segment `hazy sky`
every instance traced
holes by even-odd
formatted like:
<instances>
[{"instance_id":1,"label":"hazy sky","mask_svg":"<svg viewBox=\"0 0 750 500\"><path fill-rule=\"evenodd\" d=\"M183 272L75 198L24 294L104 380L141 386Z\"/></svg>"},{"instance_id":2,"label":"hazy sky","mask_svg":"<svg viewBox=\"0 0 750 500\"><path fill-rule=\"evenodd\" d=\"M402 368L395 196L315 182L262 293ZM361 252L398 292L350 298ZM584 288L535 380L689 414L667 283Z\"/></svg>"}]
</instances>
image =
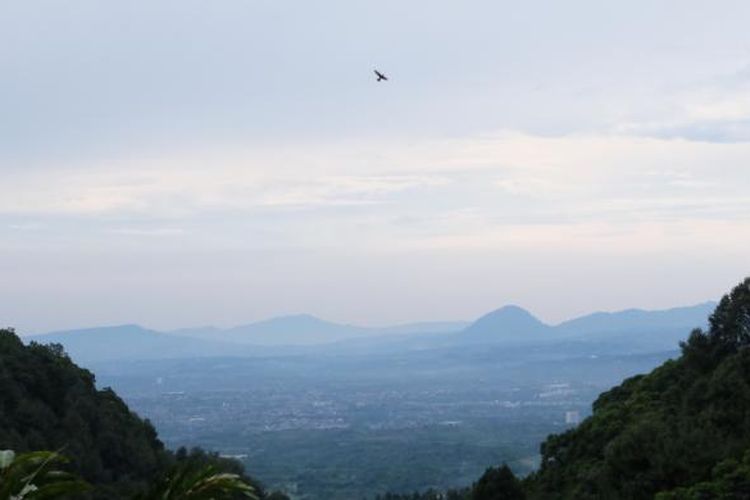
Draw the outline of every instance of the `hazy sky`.
<instances>
[{"instance_id":1,"label":"hazy sky","mask_svg":"<svg viewBox=\"0 0 750 500\"><path fill-rule=\"evenodd\" d=\"M549 322L598 309L657 308L716 299L750 271L750 1L445 1L127 0L3 0L0 11L0 322L27 332L88 325L134 322L160 328L205 324L230 325L287 313L307 312L336 321L377 324L433 319L470 319L509 302L522 305ZM375 83L373 67L391 76L389 83Z\"/></svg>"}]
</instances>

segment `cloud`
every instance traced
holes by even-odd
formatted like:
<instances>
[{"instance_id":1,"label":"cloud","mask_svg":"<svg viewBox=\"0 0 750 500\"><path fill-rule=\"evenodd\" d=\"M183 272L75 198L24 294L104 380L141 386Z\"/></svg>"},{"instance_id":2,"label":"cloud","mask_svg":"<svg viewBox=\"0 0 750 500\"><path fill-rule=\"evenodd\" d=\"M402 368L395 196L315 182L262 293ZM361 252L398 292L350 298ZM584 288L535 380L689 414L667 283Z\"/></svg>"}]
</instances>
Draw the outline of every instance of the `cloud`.
<instances>
[{"instance_id":1,"label":"cloud","mask_svg":"<svg viewBox=\"0 0 750 500\"><path fill-rule=\"evenodd\" d=\"M37 246L47 234L46 245L157 250L176 252L228 249L304 249L329 252L346 245L352 251L386 254L437 251L532 251L557 248L583 252L588 248L619 254L658 248L677 252L693 238L696 248L705 246L704 236L748 243L745 221L750 210L746 187L750 186L750 142L713 142L609 131L546 135L504 129L448 138L342 139L298 143L293 147L247 144L198 145L160 154L11 171L4 179L5 194L0 201L0 215L11 224L43 223L45 229L34 239L15 230L14 247Z\"/></svg>"},{"instance_id":2,"label":"cloud","mask_svg":"<svg viewBox=\"0 0 750 500\"><path fill-rule=\"evenodd\" d=\"M120 228L115 228L110 230L111 234L130 236L172 236L186 234L185 230L181 228L167 227L145 228L122 227Z\"/></svg>"},{"instance_id":3,"label":"cloud","mask_svg":"<svg viewBox=\"0 0 750 500\"><path fill-rule=\"evenodd\" d=\"M616 133L662 138L681 138L692 141L713 142L750 142L750 66L744 63L740 68L726 74L721 74L701 81L685 84L671 92L664 92L659 97L662 101L659 115L642 117L621 122L613 127Z\"/></svg>"},{"instance_id":4,"label":"cloud","mask_svg":"<svg viewBox=\"0 0 750 500\"><path fill-rule=\"evenodd\" d=\"M681 138L692 141L711 142L745 142L750 141L750 116L741 120L686 121L688 122L631 124L620 128L622 132L646 136L665 138Z\"/></svg>"},{"instance_id":5,"label":"cloud","mask_svg":"<svg viewBox=\"0 0 750 500\"><path fill-rule=\"evenodd\" d=\"M260 195L257 202L258 206L283 208L310 209L324 207L368 206L382 204L395 194L405 191L444 185L450 182L447 178L411 175L397 176L339 176L311 179L307 182L291 182L284 185L270 186L266 193Z\"/></svg>"},{"instance_id":6,"label":"cloud","mask_svg":"<svg viewBox=\"0 0 750 500\"><path fill-rule=\"evenodd\" d=\"M278 153L265 149L242 149L194 154L178 153L157 158L133 159L107 164L14 172L5 179L6 193L0 201L0 214L21 217L76 217L106 219L196 220L212 214L270 216L276 212L338 210L339 215L319 215L327 221L356 216L346 209L357 208L356 217L410 216L414 220L428 219L439 212L456 212L470 207L492 219L514 216L520 220L555 221L583 217L607 220L618 200L628 200L630 214L617 213L619 217L637 218L651 212L654 206L673 206L676 217L681 206L723 206L726 212L744 210L743 204L728 205L720 200L742 200L749 181L745 160L750 157L750 143L713 143L628 135L588 134L551 137L508 131L500 132L445 141L349 143L345 141ZM315 214L297 216L307 223ZM697 216L702 212L689 210L684 216ZM380 151L380 157L368 152ZM601 212L590 209L599 205Z\"/></svg>"}]
</instances>

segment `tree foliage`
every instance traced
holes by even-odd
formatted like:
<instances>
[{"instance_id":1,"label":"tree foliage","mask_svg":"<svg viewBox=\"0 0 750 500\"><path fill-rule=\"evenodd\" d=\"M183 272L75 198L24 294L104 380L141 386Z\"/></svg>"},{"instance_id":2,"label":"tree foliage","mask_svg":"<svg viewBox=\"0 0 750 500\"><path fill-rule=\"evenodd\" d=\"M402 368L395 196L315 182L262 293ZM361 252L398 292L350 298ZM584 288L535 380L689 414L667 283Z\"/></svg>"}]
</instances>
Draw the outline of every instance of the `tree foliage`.
<instances>
[{"instance_id":1,"label":"tree foliage","mask_svg":"<svg viewBox=\"0 0 750 500\"><path fill-rule=\"evenodd\" d=\"M524 500L526 496L520 482L507 465L503 464L501 467L493 468L488 468L482 476L473 486L471 493L471 500Z\"/></svg>"},{"instance_id":2,"label":"tree foliage","mask_svg":"<svg viewBox=\"0 0 750 500\"><path fill-rule=\"evenodd\" d=\"M21 454L17 454L11 450L1 450L0 455L0 500L39 500L50 499L84 492L89 488L88 484L68 472L57 469L61 465L68 461L59 454L54 452L40 451Z\"/></svg>"},{"instance_id":3,"label":"tree foliage","mask_svg":"<svg viewBox=\"0 0 750 500\"><path fill-rule=\"evenodd\" d=\"M255 489L238 474L234 473L220 472L215 465L206 465L193 461L186 461L177 464L161 479L155 482L145 494L137 496L137 500L231 500L243 498L254 500L258 500Z\"/></svg>"},{"instance_id":4,"label":"tree foliage","mask_svg":"<svg viewBox=\"0 0 750 500\"><path fill-rule=\"evenodd\" d=\"M728 500L750 500L750 451L747 451L741 461L734 459L726 459L713 468L710 480L700 482L689 487L681 487L668 492L662 492L656 495L655 500L703 500L707 499Z\"/></svg>"},{"instance_id":5,"label":"tree foliage","mask_svg":"<svg viewBox=\"0 0 750 500\"><path fill-rule=\"evenodd\" d=\"M110 389L97 390L93 373L75 366L59 345L46 346L33 343L26 347L11 330L0 330L0 441L5 447L20 451L64 449L71 462L69 467L91 483L97 485L93 496L101 498L114 498L137 491L148 480L168 465L169 458L152 425L133 414L122 400Z\"/></svg>"}]
</instances>

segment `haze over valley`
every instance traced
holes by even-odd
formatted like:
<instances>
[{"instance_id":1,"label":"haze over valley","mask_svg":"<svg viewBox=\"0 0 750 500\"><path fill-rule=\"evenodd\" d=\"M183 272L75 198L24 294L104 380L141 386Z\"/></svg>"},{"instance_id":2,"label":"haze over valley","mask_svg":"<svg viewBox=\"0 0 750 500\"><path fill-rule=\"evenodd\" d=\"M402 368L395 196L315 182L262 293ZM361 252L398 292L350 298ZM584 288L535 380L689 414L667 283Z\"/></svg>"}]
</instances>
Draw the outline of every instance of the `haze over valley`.
<instances>
[{"instance_id":1,"label":"haze over valley","mask_svg":"<svg viewBox=\"0 0 750 500\"><path fill-rule=\"evenodd\" d=\"M538 444L548 435L568 429L590 414L591 403L600 393L626 377L649 370L678 354L678 344L691 329L705 325L714 301L660 311L629 310L590 314L553 325L545 324L519 306L504 306L470 322L429 322L380 328L369 328L333 323L307 315L288 316L226 329L209 327L160 332L133 325L93 328L26 337L27 341L61 343L73 359L95 371L99 386L112 386L138 414L150 419L170 448L199 446L238 458L267 486L311 499L343 499L392 492L465 487L491 463L507 462L518 474L526 474L538 467Z\"/></svg>"}]
</instances>

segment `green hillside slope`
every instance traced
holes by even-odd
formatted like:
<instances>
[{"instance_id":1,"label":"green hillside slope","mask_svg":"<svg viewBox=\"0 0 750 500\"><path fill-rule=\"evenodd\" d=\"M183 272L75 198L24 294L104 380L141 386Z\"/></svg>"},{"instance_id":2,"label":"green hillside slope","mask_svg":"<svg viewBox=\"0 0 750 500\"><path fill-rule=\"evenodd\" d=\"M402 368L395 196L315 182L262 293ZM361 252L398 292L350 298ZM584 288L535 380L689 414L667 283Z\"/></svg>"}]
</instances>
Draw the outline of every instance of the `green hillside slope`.
<instances>
[{"instance_id":1,"label":"green hillside slope","mask_svg":"<svg viewBox=\"0 0 750 500\"><path fill-rule=\"evenodd\" d=\"M20 451L43 450L60 450L71 459L73 469L88 481L99 486L99 493L101 497L118 498L134 493L156 474L166 468L169 458L150 423L142 420L132 413L121 399L110 389L96 390L94 374L73 364L59 346L24 345L12 331L0 329L0 441L2 447Z\"/></svg>"},{"instance_id":2,"label":"green hillside slope","mask_svg":"<svg viewBox=\"0 0 750 500\"><path fill-rule=\"evenodd\" d=\"M738 488L747 486L747 465L742 466L743 457L750 448L750 314L750 277L722 299L709 319L709 331L694 330L682 345L682 356L661 366L648 375L633 377L600 396L594 404L593 415L576 428L560 435L552 436L542 445L542 464L540 470L524 482L531 498L560 498L581 499L594 498L651 499L659 492L667 492L681 488L678 493L687 495L688 488L699 483L727 482L730 475ZM721 497L718 488L715 495L700 498L748 498L748 489L732 491L731 486L724 484L726 496Z\"/></svg>"},{"instance_id":3,"label":"green hillside slope","mask_svg":"<svg viewBox=\"0 0 750 500\"><path fill-rule=\"evenodd\" d=\"M131 498L163 482L177 464L212 467L218 472L236 473L253 485L261 498L287 498L278 494L270 496L255 482L243 475L242 464L198 449L188 451L181 449L174 453L165 449L152 425L131 412L125 403L110 389L97 390L93 373L75 365L58 345L23 344L12 330L0 330L0 449L10 449L20 452L36 450L57 450L70 459L69 470L92 485L91 498L113 500Z\"/></svg>"}]
</instances>

